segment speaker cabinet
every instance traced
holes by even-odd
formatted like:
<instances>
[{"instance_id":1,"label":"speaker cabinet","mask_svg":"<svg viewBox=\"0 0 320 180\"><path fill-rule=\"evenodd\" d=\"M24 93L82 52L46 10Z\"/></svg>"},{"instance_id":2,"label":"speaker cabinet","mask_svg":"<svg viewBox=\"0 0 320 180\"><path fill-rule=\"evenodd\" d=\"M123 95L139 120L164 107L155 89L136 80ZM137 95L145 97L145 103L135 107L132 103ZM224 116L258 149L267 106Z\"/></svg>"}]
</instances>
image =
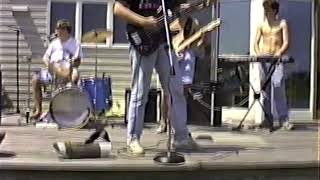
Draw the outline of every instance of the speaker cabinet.
<instances>
[{"instance_id":1,"label":"speaker cabinet","mask_svg":"<svg viewBox=\"0 0 320 180\"><path fill-rule=\"evenodd\" d=\"M145 107L145 111L144 122L157 122L161 117L161 109L160 111L161 103L161 89L151 88L148 94L148 100ZM128 113L128 109L130 100L131 90L132 89L128 88L125 91L125 105L126 103L125 109L125 113L124 120L127 125ZM159 113L158 111L159 108Z\"/></svg>"}]
</instances>

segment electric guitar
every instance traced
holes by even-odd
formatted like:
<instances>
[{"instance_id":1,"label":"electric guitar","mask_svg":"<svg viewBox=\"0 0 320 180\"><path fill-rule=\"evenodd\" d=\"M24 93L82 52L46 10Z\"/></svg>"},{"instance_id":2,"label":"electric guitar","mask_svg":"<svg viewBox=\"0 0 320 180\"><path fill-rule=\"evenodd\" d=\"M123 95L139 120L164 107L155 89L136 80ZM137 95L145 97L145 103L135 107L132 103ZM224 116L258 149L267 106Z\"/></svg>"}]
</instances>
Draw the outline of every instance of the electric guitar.
<instances>
[{"instance_id":1,"label":"electric guitar","mask_svg":"<svg viewBox=\"0 0 320 180\"><path fill-rule=\"evenodd\" d=\"M183 42L176 47L175 48L176 53L179 53L185 49L189 46L194 42L200 38L205 34L213 30L221 24L221 23L220 19L219 19L211 21L209 24L201 28L195 33L188 38L183 41Z\"/></svg>"},{"instance_id":2,"label":"electric guitar","mask_svg":"<svg viewBox=\"0 0 320 180\"><path fill-rule=\"evenodd\" d=\"M157 18L159 21L159 28L156 30L147 30L142 27L129 24L127 26L127 31L128 39L131 44L141 55L146 56L147 56L153 53L159 46L160 45L166 41L166 38L162 36L165 34L165 26L163 20L164 20L163 15L163 10L161 10L159 14L158 12ZM196 10L203 9L201 8L207 7L211 4L211 0L193 0L195 1L188 3L191 5L187 8L179 9L178 11L174 12L172 16L168 16L168 22L171 22L176 19L176 18L185 16L191 13Z\"/></svg>"}]
</instances>

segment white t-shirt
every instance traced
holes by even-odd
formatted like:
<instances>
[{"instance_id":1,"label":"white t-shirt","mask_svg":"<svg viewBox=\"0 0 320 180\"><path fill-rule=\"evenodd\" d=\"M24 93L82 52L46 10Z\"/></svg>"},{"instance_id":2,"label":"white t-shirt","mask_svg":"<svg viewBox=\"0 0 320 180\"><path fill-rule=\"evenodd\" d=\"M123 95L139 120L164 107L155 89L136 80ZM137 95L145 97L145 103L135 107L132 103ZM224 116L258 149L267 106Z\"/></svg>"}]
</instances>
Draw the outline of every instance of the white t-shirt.
<instances>
[{"instance_id":1,"label":"white t-shirt","mask_svg":"<svg viewBox=\"0 0 320 180\"><path fill-rule=\"evenodd\" d=\"M68 41L63 42L58 38L52 41L48 47L44 55L43 59L49 59L50 61L49 60L50 63L54 62L63 61L67 61L71 59L82 58L83 56L82 52L81 45L78 41L71 37L67 40Z\"/></svg>"}]
</instances>

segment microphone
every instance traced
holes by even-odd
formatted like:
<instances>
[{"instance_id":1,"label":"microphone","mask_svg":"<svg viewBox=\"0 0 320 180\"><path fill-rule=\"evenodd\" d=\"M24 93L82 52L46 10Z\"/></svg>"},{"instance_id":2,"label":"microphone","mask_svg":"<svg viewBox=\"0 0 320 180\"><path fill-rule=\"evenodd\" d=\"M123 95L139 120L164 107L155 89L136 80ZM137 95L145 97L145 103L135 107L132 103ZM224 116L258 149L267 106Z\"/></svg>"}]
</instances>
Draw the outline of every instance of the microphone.
<instances>
[{"instance_id":1,"label":"microphone","mask_svg":"<svg viewBox=\"0 0 320 180\"><path fill-rule=\"evenodd\" d=\"M58 34L56 33L55 33L48 35L47 38L50 42L51 41L58 37Z\"/></svg>"}]
</instances>

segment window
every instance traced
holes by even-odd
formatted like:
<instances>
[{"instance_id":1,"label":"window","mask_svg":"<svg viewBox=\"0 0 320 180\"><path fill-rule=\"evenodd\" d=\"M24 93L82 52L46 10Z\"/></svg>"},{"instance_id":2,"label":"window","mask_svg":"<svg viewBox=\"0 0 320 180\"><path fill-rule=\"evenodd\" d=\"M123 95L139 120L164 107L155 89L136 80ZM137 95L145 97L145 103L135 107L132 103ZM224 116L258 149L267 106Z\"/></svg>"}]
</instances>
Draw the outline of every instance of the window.
<instances>
[{"instance_id":1,"label":"window","mask_svg":"<svg viewBox=\"0 0 320 180\"><path fill-rule=\"evenodd\" d=\"M70 21L73 26L72 34L74 35L76 39L80 40L83 44L90 43L98 42L98 44L107 44L106 36L111 34L106 31L112 31L110 23L112 22L112 16L108 16L110 10L109 5L113 1L103 0L68 0L67 2L60 0L53 0L50 2L50 33L53 33L57 20L62 19L66 19ZM97 32L97 34L94 33Z\"/></svg>"},{"instance_id":2,"label":"window","mask_svg":"<svg viewBox=\"0 0 320 180\"><path fill-rule=\"evenodd\" d=\"M286 76L286 87L288 99L289 107L292 108L310 108L310 86L312 54L311 55L312 49L312 17L313 9L311 0L301 1L293 0L289 0L280 3L280 17L286 19L288 23L290 36L290 42L289 46L288 55L292 56L296 61L292 64L288 64L285 66Z\"/></svg>"},{"instance_id":3,"label":"window","mask_svg":"<svg viewBox=\"0 0 320 180\"><path fill-rule=\"evenodd\" d=\"M121 44L128 43L128 41L126 35L126 24L123 20L116 16L114 16L114 22L113 27L114 25L113 43L117 44Z\"/></svg>"},{"instance_id":4,"label":"window","mask_svg":"<svg viewBox=\"0 0 320 180\"><path fill-rule=\"evenodd\" d=\"M236 1L230 0L220 1L220 18L222 22L220 27L219 44L219 55L224 54L247 55L249 54L250 40L250 0ZM249 80L249 65L245 63L240 65L237 65L233 63L223 63L219 62L218 65L218 80L224 83L222 89L217 97L217 101L216 104L221 106L240 107L248 107L248 98L249 88L248 84Z\"/></svg>"},{"instance_id":5,"label":"window","mask_svg":"<svg viewBox=\"0 0 320 180\"><path fill-rule=\"evenodd\" d=\"M220 2L220 16L222 23L220 30L220 35L219 54L233 54L246 55L249 53L250 37L250 0L238 1L227 0Z\"/></svg>"},{"instance_id":6,"label":"window","mask_svg":"<svg viewBox=\"0 0 320 180\"><path fill-rule=\"evenodd\" d=\"M88 35L95 38L95 37L90 34L94 35L95 31L97 34L97 39L98 43L106 43L106 38L99 36L104 36L104 32L106 31L107 23L107 16L106 18L107 12L107 4L94 4L84 3L86 4L82 4L82 42L84 42L83 36Z\"/></svg>"},{"instance_id":7,"label":"window","mask_svg":"<svg viewBox=\"0 0 320 180\"><path fill-rule=\"evenodd\" d=\"M75 27L75 16L76 4L74 3L68 3L56 2L51 4L51 8L50 10L51 14L50 19L50 34L54 33L55 29L55 25L58 20L61 19L66 19L70 22L72 26ZM75 32L73 27L72 33L74 35Z\"/></svg>"}]
</instances>

